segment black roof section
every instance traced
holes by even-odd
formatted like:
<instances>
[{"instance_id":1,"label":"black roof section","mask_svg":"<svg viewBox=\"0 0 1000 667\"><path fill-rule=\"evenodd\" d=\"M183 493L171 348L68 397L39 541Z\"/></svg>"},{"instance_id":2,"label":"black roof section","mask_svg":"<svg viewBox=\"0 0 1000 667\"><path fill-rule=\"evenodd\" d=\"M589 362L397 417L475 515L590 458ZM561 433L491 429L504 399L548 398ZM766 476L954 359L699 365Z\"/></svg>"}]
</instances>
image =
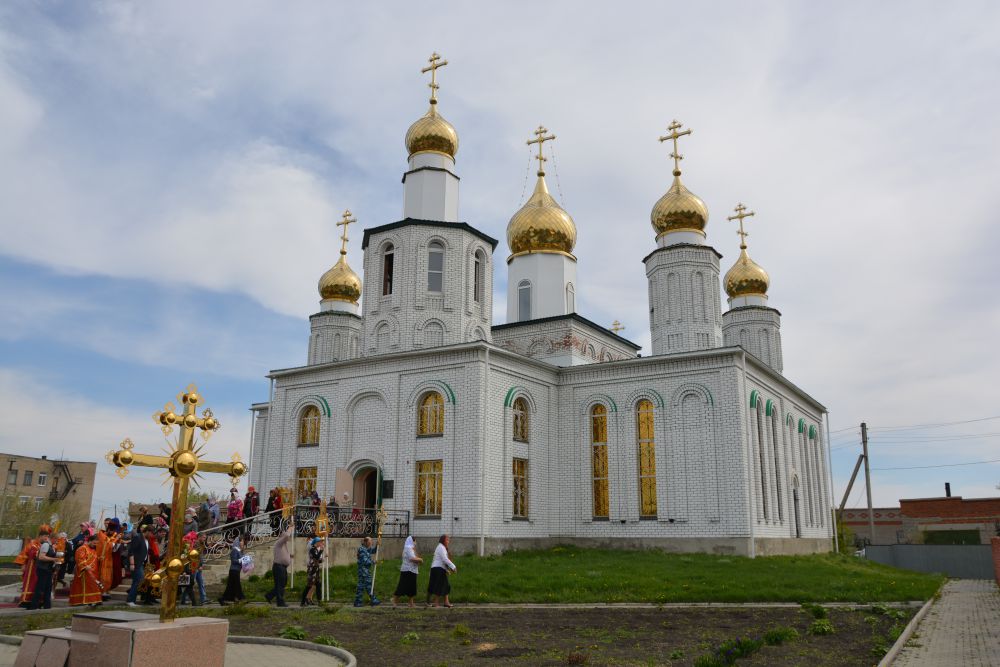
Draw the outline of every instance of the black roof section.
<instances>
[{"instance_id":1,"label":"black roof section","mask_svg":"<svg viewBox=\"0 0 1000 667\"><path fill-rule=\"evenodd\" d=\"M554 316L491 326L492 330L513 328L521 326L525 326L561 320L575 320L590 327L598 329L603 333L636 350L642 349L642 346L638 345L631 341L596 323L576 313L569 313L571 314Z\"/></svg>"},{"instance_id":2,"label":"black roof section","mask_svg":"<svg viewBox=\"0 0 1000 667\"><path fill-rule=\"evenodd\" d=\"M487 235L464 222L448 222L407 218L400 221L365 229L362 244L362 249L366 249L369 243L369 239L371 234L383 232L408 226L420 226L437 227L447 229L459 229L470 233L480 238L491 245L494 251L499 241Z\"/></svg>"}]
</instances>

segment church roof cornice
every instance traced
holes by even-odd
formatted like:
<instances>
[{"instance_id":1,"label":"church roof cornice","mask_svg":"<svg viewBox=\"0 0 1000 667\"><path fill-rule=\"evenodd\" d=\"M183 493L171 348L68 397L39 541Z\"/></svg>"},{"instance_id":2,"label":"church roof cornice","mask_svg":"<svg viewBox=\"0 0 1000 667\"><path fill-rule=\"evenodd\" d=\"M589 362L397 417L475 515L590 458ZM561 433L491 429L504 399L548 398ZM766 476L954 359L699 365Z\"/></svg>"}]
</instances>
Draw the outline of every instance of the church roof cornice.
<instances>
[{"instance_id":1,"label":"church roof cornice","mask_svg":"<svg viewBox=\"0 0 1000 667\"><path fill-rule=\"evenodd\" d=\"M474 235L491 245L491 250L495 250L498 240L491 237L473 227L465 222L451 222L406 218L399 221L375 227L365 229L362 244L362 249L369 247L370 235L410 226L424 226L465 231Z\"/></svg>"},{"instance_id":2,"label":"church roof cornice","mask_svg":"<svg viewBox=\"0 0 1000 667\"><path fill-rule=\"evenodd\" d=\"M694 244L690 243L680 243L662 247L658 247L641 260L644 263L657 253L664 252L673 249L683 249L687 248L696 249L707 249L714 253L721 261L724 256L712 247L707 245Z\"/></svg>"}]
</instances>

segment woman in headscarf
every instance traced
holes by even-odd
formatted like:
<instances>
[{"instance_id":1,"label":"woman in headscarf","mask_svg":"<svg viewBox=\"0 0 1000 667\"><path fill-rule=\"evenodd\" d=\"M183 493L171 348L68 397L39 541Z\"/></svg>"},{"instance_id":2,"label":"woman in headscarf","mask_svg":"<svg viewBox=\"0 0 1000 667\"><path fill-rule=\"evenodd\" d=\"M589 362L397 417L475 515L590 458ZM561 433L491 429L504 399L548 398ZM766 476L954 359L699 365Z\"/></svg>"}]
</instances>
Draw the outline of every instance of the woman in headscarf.
<instances>
[{"instance_id":1,"label":"woman in headscarf","mask_svg":"<svg viewBox=\"0 0 1000 667\"><path fill-rule=\"evenodd\" d=\"M409 597L409 606L413 608L417 589L418 566L423 562L416 551L415 542L412 536L408 536L405 541L403 549L399 580L391 601L394 606L398 603L398 597Z\"/></svg>"},{"instance_id":2,"label":"woman in headscarf","mask_svg":"<svg viewBox=\"0 0 1000 667\"><path fill-rule=\"evenodd\" d=\"M243 594L240 577L242 568L241 560L242 556L243 536L239 534L232 542L230 554L230 566L225 591L218 601L222 607L232 602L241 601L245 599Z\"/></svg>"},{"instance_id":3,"label":"woman in headscarf","mask_svg":"<svg viewBox=\"0 0 1000 667\"><path fill-rule=\"evenodd\" d=\"M457 571L457 566L449 559L448 548L450 540L448 535L444 533L440 538L434 553L428 589L428 604L430 604L430 597L434 597L434 606L437 607L442 600L445 607L452 607L449 598L450 591L449 574Z\"/></svg>"},{"instance_id":4,"label":"woman in headscarf","mask_svg":"<svg viewBox=\"0 0 1000 667\"><path fill-rule=\"evenodd\" d=\"M324 556L324 542L322 538L318 537L314 537L310 542L309 555L309 559L306 572L307 580L301 599L300 606L304 606L315 605L314 595L320 584L321 570L321 566Z\"/></svg>"}]
</instances>

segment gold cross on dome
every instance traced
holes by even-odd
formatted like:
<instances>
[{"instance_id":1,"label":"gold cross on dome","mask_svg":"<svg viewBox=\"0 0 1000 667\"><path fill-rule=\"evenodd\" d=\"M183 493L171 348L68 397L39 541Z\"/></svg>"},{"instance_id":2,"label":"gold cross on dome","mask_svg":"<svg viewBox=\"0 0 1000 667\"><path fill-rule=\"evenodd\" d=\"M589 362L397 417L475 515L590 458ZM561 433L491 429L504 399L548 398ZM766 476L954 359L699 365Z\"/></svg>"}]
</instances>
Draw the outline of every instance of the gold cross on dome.
<instances>
[{"instance_id":1,"label":"gold cross on dome","mask_svg":"<svg viewBox=\"0 0 1000 667\"><path fill-rule=\"evenodd\" d=\"M673 149L669 156L674 159L674 175L679 177L680 173L679 165L684 156L679 153L677 140L681 137L692 134L692 130L688 129L681 132L677 132L683 125L674 119L667 128L670 133L668 135L659 137L661 143L668 140L672 140L673 144Z\"/></svg>"},{"instance_id":2,"label":"gold cross on dome","mask_svg":"<svg viewBox=\"0 0 1000 667\"><path fill-rule=\"evenodd\" d=\"M743 222L745 218L751 217L755 215L755 211L748 211L743 203L738 203L735 209L736 215L727 217L728 221L738 220L739 228L737 234L741 236L741 249L746 249L745 238L750 235L744 231L744 226Z\"/></svg>"},{"instance_id":3,"label":"gold cross on dome","mask_svg":"<svg viewBox=\"0 0 1000 667\"><path fill-rule=\"evenodd\" d=\"M432 91L430 102L433 104L437 104L436 93L439 86L436 82L436 70L447 65L449 61L445 60L442 60L440 55L434 52L428 60L430 64L429 66L421 69L422 74L429 72L431 73L431 81L428 85Z\"/></svg>"},{"instance_id":4,"label":"gold cross on dome","mask_svg":"<svg viewBox=\"0 0 1000 667\"><path fill-rule=\"evenodd\" d=\"M344 212L342 217L342 221L336 223L336 226L343 226L343 230L341 235L342 245L340 253L342 255L347 255L347 250L346 250L348 239L347 235L348 225L358 221L352 217L352 214L349 209Z\"/></svg>"},{"instance_id":5,"label":"gold cross on dome","mask_svg":"<svg viewBox=\"0 0 1000 667\"><path fill-rule=\"evenodd\" d=\"M617 320L614 320L610 329L614 334L627 328Z\"/></svg>"},{"instance_id":6,"label":"gold cross on dome","mask_svg":"<svg viewBox=\"0 0 1000 667\"><path fill-rule=\"evenodd\" d=\"M546 159L543 154L543 146L544 142L557 139L555 135L544 136L549 131L544 126L540 125L534 132L536 139L526 141L527 145L538 144L538 154L536 158L539 162L538 176L543 176L544 174L543 164Z\"/></svg>"}]
</instances>

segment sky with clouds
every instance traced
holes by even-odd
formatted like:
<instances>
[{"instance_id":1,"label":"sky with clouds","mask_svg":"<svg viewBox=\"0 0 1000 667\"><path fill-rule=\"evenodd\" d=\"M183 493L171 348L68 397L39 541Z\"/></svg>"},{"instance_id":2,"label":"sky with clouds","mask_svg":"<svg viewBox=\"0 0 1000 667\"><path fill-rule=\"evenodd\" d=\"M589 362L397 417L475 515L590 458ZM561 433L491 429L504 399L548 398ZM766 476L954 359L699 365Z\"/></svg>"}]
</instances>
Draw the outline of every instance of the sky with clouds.
<instances>
[{"instance_id":1,"label":"sky with clouds","mask_svg":"<svg viewBox=\"0 0 1000 667\"><path fill-rule=\"evenodd\" d=\"M120 482L102 456L128 434L148 452L163 446L149 415L194 379L225 426L209 445L216 458L249 451L249 403L267 399L266 371L305 363L309 314L317 310L316 280L338 257L336 219L349 207L365 228L400 219L405 128L426 110L427 87L418 70L435 49L450 61L441 74L440 109L460 133L461 218L498 239L525 195L530 132L542 122L556 134L550 184L578 225L578 310L598 322L622 321L627 336L649 348L644 256L655 247L648 211L670 183L668 148L655 141L674 117L695 131L683 141L685 181L710 207L709 240L729 267L738 252L738 236L725 218L739 200L758 212L750 222L750 254L772 274L771 304L782 312L785 374L830 408L838 497L858 452L856 424L871 424L875 503L941 494L946 480L964 497L999 494L1000 464L883 471L1000 459L1000 419L903 430L887 427L958 422L1000 416L997 277L999 189L1000 7L991 2L941 3L593 3L63 2L16 0L0 5L0 399L0 451L100 460L94 508L168 496L157 473L137 470ZM496 322L504 320L506 264L496 261ZM361 269L360 230L348 243L352 265Z\"/></svg>"}]
</instances>

